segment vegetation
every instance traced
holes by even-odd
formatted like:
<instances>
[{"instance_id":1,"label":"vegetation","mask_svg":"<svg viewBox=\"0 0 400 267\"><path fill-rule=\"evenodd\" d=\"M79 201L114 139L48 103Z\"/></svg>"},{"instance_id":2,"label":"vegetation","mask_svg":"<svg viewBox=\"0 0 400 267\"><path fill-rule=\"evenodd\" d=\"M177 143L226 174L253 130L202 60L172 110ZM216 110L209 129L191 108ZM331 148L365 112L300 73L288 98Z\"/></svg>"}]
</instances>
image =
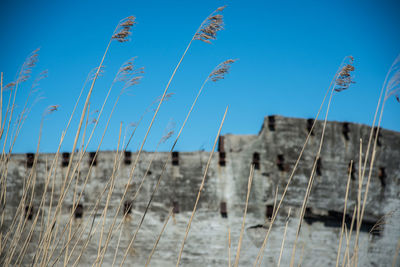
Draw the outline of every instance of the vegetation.
<instances>
[{"instance_id":1,"label":"vegetation","mask_svg":"<svg viewBox=\"0 0 400 267\"><path fill-rule=\"evenodd\" d=\"M157 107L148 109L143 112L154 112L132 165L120 202L116 209L110 209L111 196L115 191L116 180L128 146L135 134L137 127L142 123L143 115L129 136L123 136L122 124L119 130L116 152L111 176L103 187L92 210L88 211L88 218L94 218L80 222L80 227L73 227L75 213L81 209L80 203L106 132L121 95L129 88L137 84L144 74L143 68L136 68L134 57L121 66L112 83L90 131L88 127L90 110L90 101L97 79L101 75L105 60L116 42L127 42L132 30L136 23L136 18L132 16L121 20L112 34L98 66L89 74L63 132L53 161L47 163L45 182L43 194L39 197L36 192L37 178L35 173L41 140L40 136L29 174L23 182L23 193L12 220L10 224L5 224L6 206L11 204L7 200L8 169L14 145L29 113L31 100L29 95L21 112L15 115L17 94L22 84L28 81L39 57L39 50L33 51L21 68L17 80L4 86L1 73L0 126L0 139L3 143L0 161L1 189L1 210L0 263L4 266L17 266L28 263L33 266L78 265L92 238L96 235L99 239L97 253L93 265L102 265L112 238L118 236L118 245L112 261L115 265L118 250L124 251L120 266L122 266L133 247L146 215L158 190L171 155L165 161L150 198L127 247L119 247L124 221L129 219L129 211L144 184L154 158L150 162L132 199L127 196L146 141L159 112L161 106L171 95L168 90L173 79L190 49L192 42L199 40L208 43L215 41L219 31L223 29L223 17L221 13L225 7L220 7L208 16L197 29L178 62L160 98L154 103ZM359 235L365 209L374 162L379 131L386 100L392 95L398 99L400 75L400 56L391 67L383 84L374 117L366 151L359 159L358 197L351 228L347 229L344 216L338 246L336 266L357 266L359 254ZM294 266L299 235L309 198L313 185L318 161L323 144L330 106L333 97L344 90L348 90L353 81L352 74L354 70L353 57L345 57L333 78L294 166L288 178L287 183L279 200L276 193L274 209L263 243L253 266L261 266L266 246L277 216L312 132L321 113L326 108L322 133L319 139L319 146L310 172L307 189L303 202L290 262L290 267ZM87 175L80 181L76 178L99 121L114 85L118 82L122 82L123 86L111 112L108 116L106 126L100 139ZM56 170L62 160L61 146L73 120L79 115L79 121L64 178L58 193L54 192ZM176 145L205 86L210 82L216 82L224 78L230 67L236 60L228 59L217 66L206 78L195 97L171 147L170 152L174 151ZM214 142L192 212L186 228L176 266L180 265L181 258L191 225L204 185L213 154L228 110L227 106ZM254 168L252 167L249 174L246 203L234 265L239 266L241 246ZM152 257L173 213L171 209L148 257L146 265L150 265ZM67 195L73 191L73 205L67 218L61 218ZM39 233L34 258L28 258L26 254L34 233ZM77 107L88 83L89 85L83 108L79 114ZM57 111L59 105L51 105L43 114L42 125L46 116ZM32 85L29 91L33 92L41 79L45 78L46 72L42 72ZM286 223L278 265L279 267L287 233L287 223ZM229 251L229 265L231 265L231 242L230 229L226 229L230 239L226 246ZM168 129L159 144L172 137L173 130ZM345 200L347 202L352 166L350 165ZM41 197L40 207L33 209L32 200ZM110 212L112 220L111 227L106 227L106 217L110 218ZM79 245L80 250L77 258L71 257ZM343 241L346 245L343 259L341 252ZM117 219L123 210L123 221ZM349 246L351 240L355 240L354 248ZM3 95L7 95L7 102L3 104ZM82 189L78 189L78 182L83 184ZM346 215L347 204L345 204L343 214ZM100 212L100 219L94 220ZM376 124L378 130L372 131ZM394 257L393 266L397 263ZM360 143L360 151L364 150Z\"/></svg>"}]
</instances>

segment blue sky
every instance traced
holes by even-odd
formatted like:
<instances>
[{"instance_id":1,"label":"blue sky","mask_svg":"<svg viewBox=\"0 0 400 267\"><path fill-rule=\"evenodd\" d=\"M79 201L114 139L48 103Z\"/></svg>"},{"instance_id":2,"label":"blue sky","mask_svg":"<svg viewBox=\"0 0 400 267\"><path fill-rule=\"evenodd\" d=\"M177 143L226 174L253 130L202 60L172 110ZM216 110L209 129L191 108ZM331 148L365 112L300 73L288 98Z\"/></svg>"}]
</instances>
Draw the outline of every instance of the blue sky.
<instances>
[{"instance_id":1,"label":"blue sky","mask_svg":"<svg viewBox=\"0 0 400 267\"><path fill-rule=\"evenodd\" d=\"M348 90L334 96L329 117L332 120L371 124L382 84L388 69L400 51L399 17L400 5L399 1L114 1L52 1L2 0L0 12L0 33L2 37L0 53L0 69L4 74L4 84L13 81L20 67L29 53L40 46L39 61L33 73L33 77L43 70L48 68L49 76L40 82L40 100L34 104L15 145L14 152L35 152L42 113L50 105L60 105L59 110L45 118L41 152L54 152L88 72L98 65L111 35L119 20L132 14L138 19L129 43L113 42L105 61L105 73L96 84L91 102L91 110L99 109L115 74L122 63L137 55L136 65L146 67L142 82L124 94L118 105L101 149L111 150L116 149L120 122L125 127L138 120L148 105L161 94L178 60L201 22L218 6L229 5L224 11L225 28L211 45L198 41L194 42L170 87L173 97L163 105L145 147L146 150L153 150L168 124L175 123L178 130L202 82L216 65L229 58L239 59L233 66L225 80L207 85L176 148L181 151L210 149L226 106L230 106L222 133L245 134L258 134L265 116L273 114L295 117L310 118L315 116L325 92L343 57L351 54L355 59L355 83ZM400 131L400 104L393 98L387 101L382 124L384 128ZM89 151L96 148L109 113L120 89L117 85L112 92L94 139L89 146ZM129 149L136 150L142 139L152 116L149 112L141 124ZM61 151L70 151L79 117L75 117ZM31 82L27 81L20 89L17 100L19 111L27 96ZM170 142L161 146L161 150L169 150Z\"/></svg>"}]
</instances>

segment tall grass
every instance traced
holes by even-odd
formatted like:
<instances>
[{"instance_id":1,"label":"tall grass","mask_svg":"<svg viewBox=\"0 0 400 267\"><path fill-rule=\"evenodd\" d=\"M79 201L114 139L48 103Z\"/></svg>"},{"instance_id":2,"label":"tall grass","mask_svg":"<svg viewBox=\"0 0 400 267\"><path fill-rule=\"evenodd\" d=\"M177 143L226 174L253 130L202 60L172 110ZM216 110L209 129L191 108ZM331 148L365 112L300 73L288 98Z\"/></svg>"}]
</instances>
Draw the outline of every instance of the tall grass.
<instances>
[{"instance_id":1,"label":"tall grass","mask_svg":"<svg viewBox=\"0 0 400 267\"><path fill-rule=\"evenodd\" d=\"M28 81L39 57L39 50L34 50L21 67L17 79L13 82L3 86L3 72L1 74L0 111L0 139L3 143L0 161L1 188L0 197L1 211L0 264L6 266L17 266L29 264L33 266L78 266L93 237L99 238L92 266L102 266L112 239L119 238L113 256L113 265L117 263L118 252L122 252L120 266L124 265L138 235L160 185L171 157L171 152L167 156L134 232L130 233L128 246L120 246L125 223L129 220L130 216L126 209L132 208L143 187L160 144L172 136L172 131L168 131L158 144L144 174L141 178L138 187L132 196L129 193L134 181L134 174L141 158L144 146L160 111L161 105L172 95L168 93L171 84L193 42L198 40L209 44L216 39L218 31L223 30L223 17L221 13L225 7L220 7L210 14L200 25L191 38L172 73L159 99L153 104L157 105L136 154L118 204L115 209L111 209L111 198L117 192L116 183L121 177L121 169L123 158L129 144L136 133L137 125L130 135L123 135L123 125L119 126L117 146L110 176L96 197L93 207L88 211L88 220L74 220L94 167L94 160L91 162L87 174L82 173L82 166L89 144L92 140L100 120L104 117L103 112L116 82L123 82L122 88L114 102L94 154L94 159L98 155L105 135L119 101L126 89L137 84L142 77L143 69L135 66L134 57L121 66L110 86L90 132L89 127L90 101L98 78L114 42L128 42L133 27L136 23L136 18L132 16L125 18L118 23L107 44L98 66L88 75L60 138L59 144L53 158L46 162L43 193L39 197L40 201L39 206L32 210L38 182L37 168L44 120L49 114L57 111L59 105L52 105L44 112L40 127L39 139L31 168L22 184L22 195L10 222L5 225L5 212L10 210L7 206L7 184L9 164L13 149L22 128L32 106L32 94L39 81L45 77L46 72L42 72L32 84L30 91L21 112L15 117L17 94L22 84ZM347 180L342 223L335 266L358 266L359 240L377 148L377 144L385 103L390 96L398 97L400 55L392 65L383 83L365 153L360 139L359 166L359 175L357 191L357 201L353 211L351 226L348 230L345 222L353 161L350 167ZM301 208L290 260L290 266L295 266L297 245L306 209L313 185L318 161L322 150L331 102L334 95L344 90L350 89L354 69L352 57L346 57L335 74L327 90L308 135L294 165L279 199L277 188L273 212L261 246L254 261L254 266L261 266L263 257L270 234L304 152L321 112L326 104L325 114L318 146L312 166ZM228 59L220 64L206 77L190 107L169 151L173 151L180 138L194 108L208 82L216 82L224 78L234 60ZM177 259L176 266L180 265L184 249L204 186L207 175L228 109L226 108L208 159L190 217L188 221ZM69 161L57 194L56 179L61 147L75 115L79 117ZM227 261L231 267L231 228L235 227L240 230L234 266L238 266L242 249L242 244L255 166L251 166L248 182L243 219L241 225L228 226ZM173 213L171 208L147 258L146 266L148 267ZM293 216L290 211L285 222L278 261L280 267L286 238L288 233L289 217ZM32 258L27 257L28 247L34 237L37 244ZM67 214L63 214L66 204L66 198L72 194L72 206ZM81 111L76 114L79 104L88 84L89 86ZM2 105L4 92L8 93L6 106ZM343 241L346 245L343 258L341 253ZM105 223L109 218L111 223L108 228ZM118 219L123 208L123 219ZM29 223L27 214L32 215L32 219ZM354 246L350 247L350 240L354 240ZM395 254L393 261L394 265L397 259ZM377 121L377 131L373 130ZM301 256L305 253L303 245ZM96 216L101 217L96 222Z\"/></svg>"}]
</instances>

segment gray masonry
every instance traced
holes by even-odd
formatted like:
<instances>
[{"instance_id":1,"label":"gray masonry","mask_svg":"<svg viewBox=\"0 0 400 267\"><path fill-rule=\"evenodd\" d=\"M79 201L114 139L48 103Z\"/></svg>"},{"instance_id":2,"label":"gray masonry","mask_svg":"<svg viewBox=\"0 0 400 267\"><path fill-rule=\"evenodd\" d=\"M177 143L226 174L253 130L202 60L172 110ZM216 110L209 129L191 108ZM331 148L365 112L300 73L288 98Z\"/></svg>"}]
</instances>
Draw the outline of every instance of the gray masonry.
<instances>
[{"instance_id":1,"label":"gray masonry","mask_svg":"<svg viewBox=\"0 0 400 267\"><path fill-rule=\"evenodd\" d=\"M125 262L126 266L144 266L171 208L173 213L155 251L151 262L151 266L175 266L185 231L204 173L210 153L203 151L166 153L142 152L125 198L123 196L137 153L122 153L119 167L115 170L114 163L117 152L106 152L92 153L86 153L71 183L58 218L57 241L51 248L55 248L50 267L59 254L58 267L65 263L65 241L69 231L72 240L67 250L71 257L67 266L71 265L80 257L79 266L91 266L97 256L101 229L104 228L103 245L116 214L114 231L103 261L103 266L111 266L114 260L119 265L140 221L166 162L166 167L157 191ZM240 266L253 266L269 225L276 191L279 199L284 189L314 120L270 116L265 118L261 131L256 135L225 135L220 137L217 151L213 155L199 203L184 249L181 266L228 266L228 228L231 234L231 263L235 259L246 199L248 178L251 164L255 167L240 257ZM301 261L303 266L334 266L339 243L348 173L350 161L355 160L351 175L346 223L349 228L358 190L360 138L364 155L371 128L365 125L341 122L328 122L320 158L317 162L315 177L296 251L296 266ZM391 266L400 236L400 133L381 129L377 146L376 157L371 177L363 224L360 235L359 266ZM59 154L55 175L48 176L55 154L40 154L35 165L35 155L15 154L10 159L7 172L7 204L2 232L3 238L17 210L29 172L34 173L35 183L31 207L25 206L20 209L21 216L28 219L20 241L25 240L39 208L45 216L40 215L22 263L29 267L35 259L43 224L49 211L54 214L69 161L69 153ZM263 258L262 266L277 266L285 225L290 209L291 215L288 224L281 265L288 266L296 233L301 207L319 144L323 122L318 121L296 171L269 237ZM82 196L73 216L71 225L63 236L62 229L69 220L73 204L82 191ZM109 201L104 227L102 213L107 201L108 188L111 184L114 188ZM132 202L146 171L147 175L136 199ZM372 227L384 217L384 223L379 227ZM42 195L47 186L47 193L41 208ZM368 178L369 166L368 161L364 184ZM22 247L17 247L15 261ZM343 241L342 256L347 244ZM90 163L94 161L94 166L89 170ZM121 210L115 214L121 202Z\"/></svg>"}]
</instances>

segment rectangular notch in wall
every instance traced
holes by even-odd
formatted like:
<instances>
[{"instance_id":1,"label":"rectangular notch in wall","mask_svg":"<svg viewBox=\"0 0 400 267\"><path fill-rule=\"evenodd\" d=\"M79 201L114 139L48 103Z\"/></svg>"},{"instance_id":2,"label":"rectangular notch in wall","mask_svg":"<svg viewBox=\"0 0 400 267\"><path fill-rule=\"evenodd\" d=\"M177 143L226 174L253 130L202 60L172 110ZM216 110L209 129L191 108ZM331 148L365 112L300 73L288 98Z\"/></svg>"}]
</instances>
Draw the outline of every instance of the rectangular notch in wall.
<instances>
[{"instance_id":1,"label":"rectangular notch in wall","mask_svg":"<svg viewBox=\"0 0 400 267\"><path fill-rule=\"evenodd\" d=\"M174 151L173 153L172 151L172 165L174 166L178 166L179 164L179 152Z\"/></svg>"},{"instance_id":2,"label":"rectangular notch in wall","mask_svg":"<svg viewBox=\"0 0 400 267\"><path fill-rule=\"evenodd\" d=\"M220 213L222 217L222 218L226 218L228 217L227 208L227 203L223 201L223 202L220 203Z\"/></svg>"},{"instance_id":3,"label":"rectangular notch in wall","mask_svg":"<svg viewBox=\"0 0 400 267\"><path fill-rule=\"evenodd\" d=\"M28 205L26 206L25 207L25 218L27 218L27 220L32 220L34 212L33 206L32 205Z\"/></svg>"},{"instance_id":4,"label":"rectangular notch in wall","mask_svg":"<svg viewBox=\"0 0 400 267\"><path fill-rule=\"evenodd\" d=\"M276 164L280 172L281 171L285 171L285 160L283 154L281 154L277 155L277 157Z\"/></svg>"},{"instance_id":5,"label":"rectangular notch in wall","mask_svg":"<svg viewBox=\"0 0 400 267\"><path fill-rule=\"evenodd\" d=\"M381 187L384 188L385 188L386 184L386 174L385 169L384 167L380 167L378 171L378 176L381 183Z\"/></svg>"},{"instance_id":6,"label":"rectangular notch in wall","mask_svg":"<svg viewBox=\"0 0 400 267\"><path fill-rule=\"evenodd\" d=\"M89 155L89 165L91 165L96 166L97 164L97 157L96 152L90 152Z\"/></svg>"},{"instance_id":7,"label":"rectangular notch in wall","mask_svg":"<svg viewBox=\"0 0 400 267\"><path fill-rule=\"evenodd\" d=\"M173 201L173 212L174 214L178 214L180 211L179 207L179 203L177 201Z\"/></svg>"},{"instance_id":8,"label":"rectangular notch in wall","mask_svg":"<svg viewBox=\"0 0 400 267\"><path fill-rule=\"evenodd\" d=\"M307 133L311 133L310 132L312 133L309 135L314 136L313 123L314 125L314 119L310 118L311 119L307 119Z\"/></svg>"},{"instance_id":9,"label":"rectangular notch in wall","mask_svg":"<svg viewBox=\"0 0 400 267\"><path fill-rule=\"evenodd\" d=\"M348 165L347 172L348 175L350 173L351 180L353 180L353 182L356 178L355 165L354 161L352 166L351 164L351 160ZM351 171L350 169L351 167Z\"/></svg>"},{"instance_id":10,"label":"rectangular notch in wall","mask_svg":"<svg viewBox=\"0 0 400 267\"><path fill-rule=\"evenodd\" d=\"M35 158L35 154L31 153L27 153L26 156L26 165L28 168L32 168L32 167L34 163Z\"/></svg>"},{"instance_id":11,"label":"rectangular notch in wall","mask_svg":"<svg viewBox=\"0 0 400 267\"><path fill-rule=\"evenodd\" d=\"M123 213L124 211L124 216L126 216L130 214L131 214L133 202L132 201L128 201L128 200L124 202L124 206Z\"/></svg>"},{"instance_id":12,"label":"rectangular notch in wall","mask_svg":"<svg viewBox=\"0 0 400 267\"><path fill-rule=\"evenodd\" d=\"M323 175L322 174L322 162L321 157L319 157L316 163L316 174L319 176Z\"/></svg>"},{"instance_id":13,"label":"rectangular notch in wall","mask_svg":"<svg viewBox=\"0 0 400 267\"><path fill-rule=\"evenodd\" d=\"M131 151L125 151L124 154L124 164L126 165L130 165L131 163Z\"/></svg>"},{"instance_id":14,"label":"rectangular notch in wall","mask_svg":"<svg viewBox=\"0 0 400 267\"><path fill-rule=\"evenodd\" d=\"M226 153L224 152L219 152L219 166L226 166Z\"/></svg>"},{"instance_id":15,"label":"rectangular notch in wall","mask_svg":"<svg viewBox=\"0 0 400 267\"><path fill-rule=\"evenodd\" d=\"M225 152L224 147L224 136L219 136L218 143L218 152Z\"/></svg>"},{"instance_id":16,"label":"rectangular notch in wall","mask_svg":"<svg viewBox=\"0 0 400 267\"><path fill-rule=\"evenodd\" d=\"M274 211L273 205L267 205L266 208L266 218L269 220L271 220L273 215L273 211Z\"/></svg>"},{"instance_id":17,"label":"rectangular notch in wall","mask_svg":"<svg viewBox=\"0 0 400 267\"><path fill-rule=\"evenodd\" d=\"M67 167L69 164L70 158L70 154L71 153L66 152L62 153L62 167Z\"/></svg>"},{"instance_id":18,"label":"rectangular notch in wall","mask_svg":"<svg viewBox=\"0 0 400 267\"><path fill-rule=\"evenodd\" d=\"M376 136L376 143L378 147L379 145L379 148L382 144L381 140L382 138L381 130L380 127L378 131L378 127L377 126L375 127L374 128L373 134L374 140ZM378 135L375 134L378 132Z\"/></svg>"},{"instance_id":19,"label":"rectangular notch in wall","mask_svg":"<svg viewBox=\"0 0 400 267\"><path fill-rule=\"evenodd\" d=\"M348 141L350 139L349 136L350 130L349 123L345 122L342 125L342 134L346 141Z\"/></svg>"},{"instance_id":20,"label":"rectangular notch in wall","mask_svg":"<svg viewBox=\"0 0 400 267\"><path fill-rule=\"evenodd\" d=\"M75 219L79 219L82 218L83 214L83 206L82 204L78 204L76 207L75 212L74 210L74 215Z\"/></svg>"},{"instance_id":21,"label":"rectangular notch in wall","mask_svg":"<svg viewBox=\"0 0 400 267\"><path fill-rule=\"evenodd\" d=\"M268 127L270 131L275 131L275 116L271 115L273 116L268 116Z\"/></svg>"},{"instance_id":22,"label":"rectangular notch in wall","mask_svg":"<svg viewBox=\"0 0 400 267\"><path fill-rule=\"evenodd\" d=\"M254 169L257 170L261 169L260 168L260 154L258 152L254 152L253 154L252 163L254 165Z\"/></svg>"}]
</instances>

